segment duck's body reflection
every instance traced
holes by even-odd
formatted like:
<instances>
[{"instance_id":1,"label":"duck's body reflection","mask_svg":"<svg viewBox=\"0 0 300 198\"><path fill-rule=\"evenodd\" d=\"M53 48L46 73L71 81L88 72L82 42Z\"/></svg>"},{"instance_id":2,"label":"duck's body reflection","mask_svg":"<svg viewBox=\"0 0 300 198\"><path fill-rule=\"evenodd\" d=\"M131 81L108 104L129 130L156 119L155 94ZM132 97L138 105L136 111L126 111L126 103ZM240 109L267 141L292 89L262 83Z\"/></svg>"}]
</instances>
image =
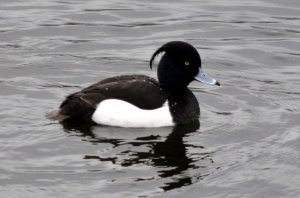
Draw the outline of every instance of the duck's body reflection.
<instances>
[{"instance_id":1,"label":"duck's body reflection","mask_svg":"<svg viewBox=\"0 0 300 198\"><path fill-rule=\"evenodd\" d=\"M63 124L64 128L67 133L72 133L76 132L76 135L82 136L85 141L89 141L94 144L97 143L108 143L112 144L114 149L125 145L123 144L128 144L134 148L138 148L140 146L147 147L148 151L144 149L122 150L122 152L109 157L96 156L87 154L84 158L87 159L97 159L101 161L110 161L115 164L117 163L123 166L130 166L142 163L156 167L159 167L158 175L162 178L172 178L172 182L165 183L161 188L165 190L169 190L183 186L188 185L192 183L192 176L187 174L181 174L186 170L190 168L197 168L192 158L187 153L187 145L183 140L186 134L194 132L201 126L198 120L188 125L180 125L170 128L171 127L155 129L131 129L108 127L104 127L94 126L90 124L84 124L86 125L64 122ZM123 155L127 155L121 159L118 157ZM200 148L204 147L198 146Z\"/></svg>"}]
</instances>

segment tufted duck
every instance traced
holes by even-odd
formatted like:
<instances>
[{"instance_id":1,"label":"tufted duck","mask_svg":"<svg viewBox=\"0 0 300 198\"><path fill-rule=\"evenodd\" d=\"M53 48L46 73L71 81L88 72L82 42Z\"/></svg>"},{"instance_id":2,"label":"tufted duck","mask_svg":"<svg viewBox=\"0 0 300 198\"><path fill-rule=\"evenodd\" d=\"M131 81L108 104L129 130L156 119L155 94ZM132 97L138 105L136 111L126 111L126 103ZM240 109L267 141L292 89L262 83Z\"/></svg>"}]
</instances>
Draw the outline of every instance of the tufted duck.
<instances>
[{"instance_id":1,"label":"tufted duck","mask_svg":"<svg viewBox=\"0 0 300 198\"><path fill-rule=\"evenodd\" d=\"M173 41L165 44L155 51L150 61L150 68L152 69L154 58L160 53L164 52L157 69L158 81L153 78L142 75L125 75L108 78L101 81L70 95L63 101L58 110L51 113L50 118L61 121L73 118L84 121L91 121L98 124L104 125L124 127L158 127L189 123L199 119L200 110L198 102L191 90L186 87L194 80L213 85L220 85L219 82L204 73L201 67L201 61L200 56L195 48L191 45L185 42L179 41Z\"/></svg>"}]
</instances>

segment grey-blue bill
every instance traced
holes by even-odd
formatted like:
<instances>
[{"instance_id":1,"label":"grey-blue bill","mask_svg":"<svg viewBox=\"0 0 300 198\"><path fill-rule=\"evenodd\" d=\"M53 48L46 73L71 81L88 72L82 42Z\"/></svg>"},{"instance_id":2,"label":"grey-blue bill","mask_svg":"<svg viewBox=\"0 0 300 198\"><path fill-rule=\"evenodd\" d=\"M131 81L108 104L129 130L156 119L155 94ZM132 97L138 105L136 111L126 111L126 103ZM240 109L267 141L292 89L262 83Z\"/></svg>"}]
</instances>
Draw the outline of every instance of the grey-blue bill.
<instances>
[{"instance_id":1,"label":"grey-blue bill","mask_svg":"<svg viewBox=\"0 0 300 198\"><path fill-rule=\"evenodd\" d=\"M206 84L212 85L216 85L220 86L220 83L216 80L205 73L202 68L199 68L199 70L197 74L194 78L196 80Z\"/></svg>"}]
</instances>

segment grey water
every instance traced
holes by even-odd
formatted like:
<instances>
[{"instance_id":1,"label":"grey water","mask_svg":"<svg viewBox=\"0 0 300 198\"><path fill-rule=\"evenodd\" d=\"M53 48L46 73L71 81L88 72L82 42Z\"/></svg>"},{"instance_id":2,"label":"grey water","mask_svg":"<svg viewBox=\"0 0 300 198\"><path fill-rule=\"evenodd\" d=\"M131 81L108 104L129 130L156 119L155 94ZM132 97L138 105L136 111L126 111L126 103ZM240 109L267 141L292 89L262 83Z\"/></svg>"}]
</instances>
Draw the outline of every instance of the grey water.
<instances>
[{"instance_id":1,"label":"grey water","mask_svg":"<svg viewBox=\"0 0 300 198\"><path fill-rule=\"evenodd\" d=\"M108 0L104 1L94 0L1 0L0 5L0 197L18 198L23 197L87 197L182 197L239 198L276 197L293 198L300 197L300 7L300 1L294 0L226 1L190 0L182 1ZM199 122L185 126L138 129L97 126L88 126L81 123L59 123L47 119L45 115L58 107L65 96L97 81L112 76L126 74L143 74L156 77L156 71L149 68L149 60L153 52L164 43L173 40L183 40L195 46L201 55L203 69L222 83L220 87L209 86L194 82L190 86L200 103L201 115Z\"/></svg>"}]
</instances>

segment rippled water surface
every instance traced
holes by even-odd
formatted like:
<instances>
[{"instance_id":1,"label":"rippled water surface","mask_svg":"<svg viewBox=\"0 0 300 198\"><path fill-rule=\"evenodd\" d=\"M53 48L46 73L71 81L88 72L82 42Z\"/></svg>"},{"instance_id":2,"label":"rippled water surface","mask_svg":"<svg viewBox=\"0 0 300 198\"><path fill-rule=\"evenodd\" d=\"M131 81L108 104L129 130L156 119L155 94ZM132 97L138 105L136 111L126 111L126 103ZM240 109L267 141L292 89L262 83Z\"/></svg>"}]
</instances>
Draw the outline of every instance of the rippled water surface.
<instances>
[{"instance_id":1,"label":"rippled water surface","mask_svg":"<svg viewBox=\"0 0 300 198\"><path fill-rule=\"evenodd\" d=\"M300 197L300 26L300 4L298 0L226 1L192 1L170 1L64 0L1 0L0 7L0 197L167 197L208 197L215 198ZM61 124L46 119L45 114L56 108L66 95L97 81L114 75L138 73L156 77L156 72L149 69L148 62L155 49L170 40L184 40L196 46L202 58L203 68L222 83L221 87L213 87L195 83L189 85L199 100L201 111L200 125L196 123L186 126L149 129L133 129L93 126L70 123Z\"/></svg>"}]
</instances>

